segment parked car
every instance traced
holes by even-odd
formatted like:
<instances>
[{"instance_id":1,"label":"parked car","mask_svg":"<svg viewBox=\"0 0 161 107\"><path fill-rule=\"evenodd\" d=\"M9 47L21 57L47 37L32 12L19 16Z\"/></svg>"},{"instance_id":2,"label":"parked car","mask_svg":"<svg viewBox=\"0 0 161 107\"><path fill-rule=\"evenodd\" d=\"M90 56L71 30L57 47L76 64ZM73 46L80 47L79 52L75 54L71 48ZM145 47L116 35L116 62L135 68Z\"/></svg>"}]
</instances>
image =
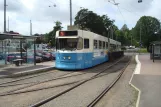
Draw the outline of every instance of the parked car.
<instances>
[{"instance_id":1,"label":"parked car","mask_svg":"<svg viewBox=\"0 0 161 107\"><path fill-rule=\"evenodd\" d=\"M0 56L0 60L3 60L3 56L1 54Z\"/></svg>"},{"instance_id":2,"label":"parked car","mask_svg":"<svg viewBox=\"0 0 161 107\"><path fill-rule=\"evenodd\" d=\"M3 60L5 58L3 53L1 51L0 53L0 60Z\"/></svg>"},{"instance_id":3,"label":"parked car","mask_svg":"<svg viewBox=\"0 0 161 107\"><path fill-rule=\"evenodd\" d=\"M54 60L56 59L55 54L55 52L51 52L52 55Z\"/></svg>"},{"instance_id":4,"label":"parked car","mask_svg":"<svg viewBox=\"0 0 161 107\"><path fill-rule=\"evenodd\" d=\"M7 61L10 62L12 62L15 58L16 60L15 54L13 53L9 54L7 56Z\"/></svg>"},{"instance_id":5,"label":"parked car","mask_svg":"<svg viewBox=\"0 0 161 107\"><path fill-rule=\"evenodd\" d=\"M38 53L37 51L36 56L42 57L43 61L47 61L50 60L50 56L45 55L39 52Z\"/></svg>"},{"instance_id":6,"label":"parked car","mask_svg":"<svg viewBox=\"0 0 161 107\"><path fill-rule=\"evenodd\" d=\"M19 52L17 53L11 53L7 55L7 60L8 62L12 62L13 60L21 58L21 54ZM25 53L22 53L22 59L24 59L24 63L26 59L25 58Z\"/></svg>"},{"instance_id":7,"label":"parked car","mask_svg":"<svg viewBox=\"0 0 161 107\"><path fill-rule=\"evenodd\" d=\"M27 56L27 62L30 62L28 63L33 62L34 62L34 55L30 53L28 53ZM39 63L43 61L43 58L39 56L36 56L36 62Z\"/></svg>"},{"instance_id":8,"label":"parked car","mask_svg":"<svg viewBox=\"0 0 161 107\"><path fill-rule=\"evenodd\" d=\"M47 57L48 57L50 61L54 59L54 58L51 52L43 52L42 54Z\"/></svg>"},{"instance_id":9,"label":"parked car","mask_svg":"<svg viewBox=\"0 0 161 107\"><path fill-rule=\"evenodd\" d=\"M20 59L21 57L21 53L15 53L15 57L17 58L14 59ZM23 62L26 62L26 53L22 53L22 56Z\"/></svg>"}]
</instances>

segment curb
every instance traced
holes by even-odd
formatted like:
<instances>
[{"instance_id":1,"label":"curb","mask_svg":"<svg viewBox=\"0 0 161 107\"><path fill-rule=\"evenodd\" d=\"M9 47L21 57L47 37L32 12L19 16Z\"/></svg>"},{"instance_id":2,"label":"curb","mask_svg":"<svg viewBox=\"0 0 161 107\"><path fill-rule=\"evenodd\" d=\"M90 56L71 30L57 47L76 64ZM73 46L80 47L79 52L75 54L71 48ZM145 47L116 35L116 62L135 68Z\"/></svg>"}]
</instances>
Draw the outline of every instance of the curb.
<instances>
[{"instance_id":1,"label":"curb","mask_svg":"<svg viewBox=\"0 0 161 107\"><path fill-rule=\"evenodd\" d=\"M140 74L141 64L138 58L138 55L136 55L135 58L136 63L137 63L134 74Z\"/></svg>"},{"instance_id":2,"label":"curb","mask_svg":"<svg viewBox=\"0 0 161 107\"><path fill-rule=\"evenodd\" d=\"M0 79L5 78L11 78L23 76L34 74L47 71L53 70L56 68L54 67L45 67L43 68L35 69L22 72L20 72L13 74L5 76L0 77Z\"/></svg>"},{"instance_id":3,"label":"curb","mask_svg":"<svg viewBox=\"0 0 161 107\"><path fill-rule=\"evenodd\" d=\"M135 58L135 60L137 64L133 73L129 82L129 86L130 84L134 89L138 91L138 96L136 104L136 107L139 107L140 98L141 94L141 90L139 89L131 83L131 82L133 78L134 74L136 74L136 72L139 72L140 73L140 68L138 67L141 67L141 64L139 60L138 59L138 55L136 55ZM139 70L139 71L138 71L138 70Z\"/></svg>"}]
</instances>

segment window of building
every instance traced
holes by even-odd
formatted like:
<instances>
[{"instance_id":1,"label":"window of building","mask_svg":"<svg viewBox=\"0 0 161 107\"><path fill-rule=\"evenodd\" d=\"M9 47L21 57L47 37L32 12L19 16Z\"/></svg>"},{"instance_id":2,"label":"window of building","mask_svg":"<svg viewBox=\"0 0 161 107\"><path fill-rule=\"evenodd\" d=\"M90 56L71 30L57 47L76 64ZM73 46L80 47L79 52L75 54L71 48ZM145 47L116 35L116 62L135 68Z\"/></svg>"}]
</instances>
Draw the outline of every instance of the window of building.
<instances>
[{"instance_id":1,"label":"window of building","mask_svg":"<svg viewBox=\"0 0 161 107\"><path fill-rule=\"evenodd\" d=\"M84 48L87 49L89 48L89 39L84 39Z\"/></svg>"}]
</instances>

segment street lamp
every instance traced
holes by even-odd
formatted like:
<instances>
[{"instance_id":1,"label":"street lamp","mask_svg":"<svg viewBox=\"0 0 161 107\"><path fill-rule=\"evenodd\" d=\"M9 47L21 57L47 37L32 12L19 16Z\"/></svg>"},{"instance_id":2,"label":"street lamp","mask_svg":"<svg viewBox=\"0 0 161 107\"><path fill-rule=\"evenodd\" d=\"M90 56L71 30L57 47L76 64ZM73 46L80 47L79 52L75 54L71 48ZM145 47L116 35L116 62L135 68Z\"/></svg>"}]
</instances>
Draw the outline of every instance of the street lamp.
<instances>
[{"instance_id":1,"label":"street lamp","mask_svg":"<svg viewBox=\"0 0 161 107\"><path fill-rule=\"evenodd\" d=\"M155 44L153 44L153 63L154 61L154 48Z\"/></svg>"},{"instance_id":2,"label":"street lamp","mask_svg":"<svg viewBox=\"0 0 161 107\"><path fill-rule=\"evenodd\" d=\"M154 32L155 35L159 35L159 41L160 39L160 35L159 30L158 32Z\"/></svg>"},{"instance_id":3,"label":"street lamp","mask_svg":"<svg viewBox=\"0 0 161 107\"><path fill-rule=\"evenodd\" d=\"M108 50L110 50L110 37L111 25L107 28L106 28L108 32Z\"/></svg>"}]
</instances>

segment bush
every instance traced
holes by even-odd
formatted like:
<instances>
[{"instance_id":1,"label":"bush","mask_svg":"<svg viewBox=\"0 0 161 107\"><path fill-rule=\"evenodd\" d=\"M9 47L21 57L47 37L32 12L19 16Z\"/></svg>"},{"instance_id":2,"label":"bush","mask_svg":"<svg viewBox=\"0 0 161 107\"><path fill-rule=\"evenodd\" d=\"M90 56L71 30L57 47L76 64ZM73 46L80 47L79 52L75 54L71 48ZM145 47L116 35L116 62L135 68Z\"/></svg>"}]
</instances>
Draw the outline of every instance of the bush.
<instances>
[{"instance_id":1,"label":"bush","mask_svg":"<svg viewBox=\"0 0 161 107\"><path fill-rule=\"evenodd\" d=\"M121 50L126 50L126 48L125 47L121 47Z\"/></svg>"},{"instance_id":2,"label":"bush","mask_svg":"<svg viewBox=\"0 0 161 107\"><path fill-rule=\"evenodd\" d=\"M145 48L141 48L141 49L137 51L140 53L148 53L147 49Z\"/></svg>"}]
</instances>

